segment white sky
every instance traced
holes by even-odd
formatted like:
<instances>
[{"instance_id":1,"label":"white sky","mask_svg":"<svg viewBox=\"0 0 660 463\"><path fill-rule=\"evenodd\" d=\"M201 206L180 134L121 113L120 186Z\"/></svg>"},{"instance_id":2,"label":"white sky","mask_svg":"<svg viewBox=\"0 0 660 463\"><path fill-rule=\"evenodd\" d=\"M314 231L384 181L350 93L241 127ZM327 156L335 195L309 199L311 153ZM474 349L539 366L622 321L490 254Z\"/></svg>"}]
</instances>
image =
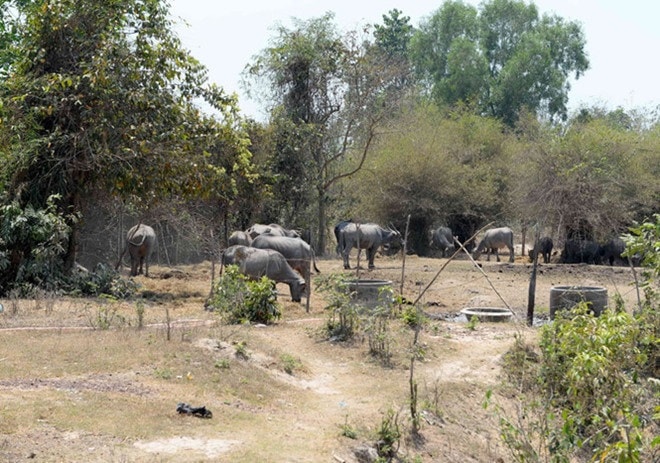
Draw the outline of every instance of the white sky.
<instances>
[{"instance_id":1,"label":"white sky","mask_svg":"<svg viewBox=\"0 0 660 463\"><path fill-rule=\"evenodd\" d=\"M176 29L184 45L203 64L209 69L209 78L228 92L239 94L239 106L244 114L260 120L266 119L260 102L247 99L239 85L241 73L252 57L268 46L269 41L274 35L273 26L279 23L290 28L292 17L304 20L319 17L328 11L334 11L336 22L341 29L349 30L368 23L382 23L382 16L395 7L411 18L411 25L418 26L421 18L429 16L441 6L443 0L334 0L330 2L306 0L170 0L172 16L182 22ZM582 106L597 104L613 109L620 106L625 109L642 108L648 109L660 105L660 0L534 0L540 13L551 13L582 24L590 68L579 80L573 82L569 98L569 109L573 110ZM481 0L467 0L465 2L478 6Z\"/></svg>"}]
</instances>

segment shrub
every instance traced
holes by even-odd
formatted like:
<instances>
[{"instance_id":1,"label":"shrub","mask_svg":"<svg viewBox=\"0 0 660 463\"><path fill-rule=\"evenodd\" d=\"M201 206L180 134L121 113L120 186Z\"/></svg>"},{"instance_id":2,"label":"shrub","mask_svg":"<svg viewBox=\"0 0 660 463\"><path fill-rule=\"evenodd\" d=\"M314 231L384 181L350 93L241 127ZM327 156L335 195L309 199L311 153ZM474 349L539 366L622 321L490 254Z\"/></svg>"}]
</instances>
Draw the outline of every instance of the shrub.
<instances>
[{"instance_id":1,"label":"shrub","mask_svg":"<svg viewBox=\"0 0 660 463\"><path fill-rule=\"evenodd\" d=\"M216 311L224 317L228 323L232 324L250 322L268 324L280 318L281 314L276 298L275 282L264 276L260 280L252 281L242 274L236 265L226 266L225 271L214 285L213 292L206 306Z\"/></svg>"}]
</instances>

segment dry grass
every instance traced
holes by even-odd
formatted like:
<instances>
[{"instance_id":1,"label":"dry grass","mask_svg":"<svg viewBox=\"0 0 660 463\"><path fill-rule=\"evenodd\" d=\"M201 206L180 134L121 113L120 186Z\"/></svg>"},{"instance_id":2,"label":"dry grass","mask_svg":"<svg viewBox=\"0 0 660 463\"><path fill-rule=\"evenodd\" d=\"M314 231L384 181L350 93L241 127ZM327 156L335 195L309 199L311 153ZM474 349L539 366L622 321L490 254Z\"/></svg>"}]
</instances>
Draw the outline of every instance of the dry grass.
<instances>
[{"instance_id":1,"label":"dry grass","mask_svg":"<svg viewBox=\"0 0 660 463\"><path fill-rule=\"evenodd\" d=\"M491 462L507 456L499 441L496 419L480 407L487 389L497 389L501 355L509 349L516 333L532 340L538 333L519 324L480 324L474 330L455 322L431 321L419 337L426 355L416 368L420 407L423 411L422 441L409 441L409 350L412 332L398 321L390 324L392 359L390 367L369 356L367 344L362 338L347 344L328 343L319 335L327 319L322 294L313 294L310 314L300 304L293 304L282 284L283 319L269 327L221 325L216 315L202 310L210 285L210 264L175 269L153 268L151 278L140 278L144 297L128 303L60 298L2 301L6 310L0 317L0 398L1 404L0 461L20 461L33 457L38 461L143 462L233 461L356 461L352 448L363 442L372 443L384 415L391 409L399 414L404 436L399 454L424 461L458 461ZM477 300L494 305L496 301L480 274L462 262L453 263L423 299L436 312L454 313ZM626 288L628 276L615 269L600 268L547 266L539 282L540 296L549 284L565 284L576 277L581 284L615 282L618 288ZM524 319L527 274L526 265L484 264L484 268ZM440 260L410 258L403 293L412 300L438 270ZM401 271L398 259L381 259L369 277L392 279L398 291ZM177 402L208 406L214 417L208 420L176 414ZM338 258L318 262L324 274L342 271ZM346 426L357 433L356 440L341 435ZM144 309L141 329L138 309Z\"/></svg>"}]
</instances>

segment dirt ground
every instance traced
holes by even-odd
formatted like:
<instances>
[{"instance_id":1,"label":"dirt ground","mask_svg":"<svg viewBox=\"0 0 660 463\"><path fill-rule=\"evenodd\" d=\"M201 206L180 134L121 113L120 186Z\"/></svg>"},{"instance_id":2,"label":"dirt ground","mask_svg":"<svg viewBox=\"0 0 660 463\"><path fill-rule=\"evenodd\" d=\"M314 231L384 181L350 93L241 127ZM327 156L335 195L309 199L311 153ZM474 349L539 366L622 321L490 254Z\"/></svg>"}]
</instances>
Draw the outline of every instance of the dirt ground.
<instances>
[{"instance_id":1,"label":"dirt ground","mask_svg":"<svg viewBox=\"0 0 660 463\"><path fill-rule=\"evenodd\" d=\"M378 438L378 431L391 413L400 432L398 461L505 462L511 459L498 438L498 420L493 410L481 407L489 389L507 409L516 399L500 392L501 358L518 335L533 343L547 318L550 288L557 285L606 286L610 301L618 293L631 311L636 299L631 270L620 267L548 264L539 266L534 327L525 326L531 265L520 256L515 263L481 261L480 270L466 260L452 261L439 273L447 259L378 257L375 271L359 270L359 278L387 279L408 302L419 298L432 317L418 337L425 356L413 365L422 420L419 439L410 440L410 348L413 332L399 322L390 323L391 361L386 365L369 355L367 341L361 337L350 343L331 342L320 335L328 319L325 294L313 292L308 313L304 304L291 303L286 285L277 285L284 316L271 326L223 326L202 306L210 286L210 263L173 269L154 267L150 278L139 277L145 299L144 330L133 330L136 304L129 305L109 330L99 330L96 301L0 301L6 310L0 315L0 415L4 425L0 431L0 461L243 462L366 462ZM509 322L471 324L457 314L465 307L509 307L515 315ZM174 405L183 400L195 406L204 405L214 413L211 420L176 414ZM339 258L318 260L322 275L344 271Z\"/></svg>"}]
</instances>

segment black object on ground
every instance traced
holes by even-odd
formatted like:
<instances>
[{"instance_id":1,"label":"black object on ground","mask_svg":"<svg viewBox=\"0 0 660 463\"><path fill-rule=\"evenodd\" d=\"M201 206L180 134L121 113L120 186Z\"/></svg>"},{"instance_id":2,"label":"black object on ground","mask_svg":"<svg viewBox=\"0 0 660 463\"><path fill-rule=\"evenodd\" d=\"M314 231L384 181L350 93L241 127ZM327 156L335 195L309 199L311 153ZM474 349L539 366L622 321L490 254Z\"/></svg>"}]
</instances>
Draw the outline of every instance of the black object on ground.
<instances>
[{"instance_id":1,"label":"black object on ground","mask_svg":"<svg viewBox=\"0 0 660 463\"><path fill-rule=\"evenodd\" d=\"M212 418L212 412L204 406L198 407L192 407L191 405L181 402L177 404L176 411L180 414L184 414L191 415L203 418Z\"/></svg>"}]
</instances>

